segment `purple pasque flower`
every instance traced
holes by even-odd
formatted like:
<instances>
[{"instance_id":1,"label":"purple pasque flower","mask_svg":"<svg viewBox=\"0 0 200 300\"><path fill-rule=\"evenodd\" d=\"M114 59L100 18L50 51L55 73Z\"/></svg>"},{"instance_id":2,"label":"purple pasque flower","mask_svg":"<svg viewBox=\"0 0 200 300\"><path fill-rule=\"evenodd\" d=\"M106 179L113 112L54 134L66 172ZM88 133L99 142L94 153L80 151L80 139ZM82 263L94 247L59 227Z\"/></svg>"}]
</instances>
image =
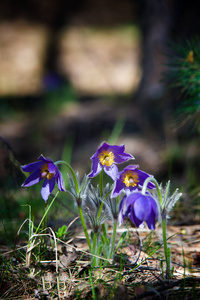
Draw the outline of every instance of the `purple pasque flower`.
<instances>
[{"instance_id":1,"label":"purple pasque flower","mask_svg":"<svg viewBox=\"0 0 200 300\"><path fill-rule=\"evenodd\" d=\"M61 173L51 159L47 158L42 155L38 158L40 160L39 161L22 166L22 170L25 172L32 172L32 173L25 181L22 185L24 187L28 187L38 183L39 182L44 179L43 185L41 191L42 198L46 201L44 202L46 202L50 194L53 190L55 186L55 182L57 182L58 187L60 191L65 191L65 189L62 175Z\"/></svg>"},{"instance_id":2,"label":"purple pasque flower","mask_svg":"<svg viewBox=\"0 0 200 300\"><path fill-rule=\"evenodd\" d=\"M128 194L137 189L142 187L145 180L149 177L153 177L153 176L148 174L145 172L138 169L140 165L130 165L126 167L125 167L123 171L119 172L117 178L116 178L112 194L112 197L117 197L121 192L124 189L127 195ZM149 182L147 186L147 188L152 189L156 187L153 183Z\"/></svg>"},{"instance_id":3,"label":"purple pasque flower","mask_svg":"<svg viewBox=\"0 0 200 300\"><path fill-rule=\"evenodd\" d=\"M145 221L149 229L154 230L155 228L155 223L157 218L158 221L159 215L159 208L157 203L155 199L148 193L142 194L142 193L138 191L134 191L128 195L123 198L120 204L118 220L120 225L124 222L123 221L124 217L129 217L131 220L137 227L142 228L144 227L144 223Z\"/></svg>"},{"instance_id":4,"label":"purple pasque flower","mask_svg":"<svg viewBox=\"0 0 200 300\"><path fill-rule=\"evenodd\" d=\"M125 145L118 146L114 145L113 146L108 144L108 143L104 142L97 150L95 154L90 158L93 162L92 168L92 172L87 176L91 177L95 177L98 173L99 174L102 169L103 169L114 181L118 173L118 169L116 165L116 164L124 162L128 160L129 159L134 159L134 157L130 154L124 152L125 148Z\"/></svg>"}]
</instances>

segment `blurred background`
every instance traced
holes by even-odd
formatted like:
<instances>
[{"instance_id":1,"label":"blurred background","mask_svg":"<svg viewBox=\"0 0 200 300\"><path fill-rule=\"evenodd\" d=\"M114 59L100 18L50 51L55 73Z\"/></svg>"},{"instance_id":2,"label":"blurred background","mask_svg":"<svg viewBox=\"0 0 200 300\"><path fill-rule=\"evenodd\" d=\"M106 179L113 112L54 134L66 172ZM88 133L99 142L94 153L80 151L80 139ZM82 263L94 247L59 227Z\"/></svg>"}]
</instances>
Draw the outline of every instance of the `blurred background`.
<instances>
[{"instance_id":1,"label":"blurred background","mask_svg":"<svg viewBox=\"0 0 200 300\"><path fill-rule=\"evenodd\" d=\"M199 154L199 134L192 122L180 127L184 120L176 120L176 111L182 101L179 91L171 89L170 72L170 60L173 55L171 44L178 40L184 40L200 34L199 8L193 4L188 6L188 1L157 0L43 0L2 0L0 14L0 217L1 243L12 242L20 225L28 215L28 207L23 205L31 205L33 215L36 220L40 218L45 206L40 194L41 185L25 189L20 187L25 178L20 170L20 166L37 160L40 154L55 160L63 159L71 163L75 171L79 171L81 177L91 169L90 158L103 140L118 144L125 144L127 152L132 154L136 158L134 163L139 164L142 170L154 175L159 182L171 179L173 188L179 187L183 194L172 215L171 223L176 224L193 224L199 222L200 203L199 172L200 163ZM77 214L73 201L68 195L59 193L59 199L50 213L49 219L55 224L66 223ZM65 177L67 170L62 168Z\"/></svg>"}]
</instances>

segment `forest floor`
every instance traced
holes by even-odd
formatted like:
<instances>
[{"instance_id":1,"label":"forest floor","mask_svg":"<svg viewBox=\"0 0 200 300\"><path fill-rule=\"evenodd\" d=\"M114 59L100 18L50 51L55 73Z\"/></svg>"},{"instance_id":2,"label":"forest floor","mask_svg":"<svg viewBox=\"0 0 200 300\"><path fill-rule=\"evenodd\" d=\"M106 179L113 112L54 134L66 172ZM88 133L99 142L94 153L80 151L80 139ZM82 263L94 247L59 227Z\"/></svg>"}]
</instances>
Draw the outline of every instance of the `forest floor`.
<instances>
[{"instance_id":1,"label":"forest floor","mask_svg":"<svg viewBox=\"0 0 200 300\"><path fill-rule=\"evenodd\" d=\"M94 268L91 267L91 258L88 252L83 233L79 232L66 242L59 243L57 248L58 252L58 259L56 260L55 252L50 244L43 255L43 260L39 261L35 261L33 254L30 265L26 265L25 261L26 251L26 246L22 247L22 243L17 243L14 250L10 250L5 247L1 248L1 262L0 273L1 271L0 299L116 299L198 299L200 295L200 229L198 225L191 226L168 226L169 243L172 253L172 264L174 268L173 278L167 280L161 270L161 263L163 260L163 248L160 239L161 232L159 227L153 232L146 230L135 229L130 227L129 230L130 237L129 241L106 267ZM165 265L163 262L163 273L165 269ZM119 228L118 233L124 229Z\"/></svg>"}]
</instances>

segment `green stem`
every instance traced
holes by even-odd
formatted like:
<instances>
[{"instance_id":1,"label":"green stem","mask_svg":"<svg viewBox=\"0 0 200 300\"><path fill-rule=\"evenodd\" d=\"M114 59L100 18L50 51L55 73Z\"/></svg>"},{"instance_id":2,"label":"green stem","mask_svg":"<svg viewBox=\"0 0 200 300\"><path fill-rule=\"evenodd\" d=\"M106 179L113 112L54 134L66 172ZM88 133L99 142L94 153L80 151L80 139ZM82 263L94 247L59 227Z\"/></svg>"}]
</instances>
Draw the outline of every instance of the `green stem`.
<instances>
[{"instance_id":1,"label":"green stem","mask_svg":"<svg viewBox=\"0 0 200 300\"><path fill-rule=\"evenodd\" d=\"M108 244L107 234L105 226L105 224L102 224L101 227L102 227L103 235L105 239L106 244ZM99 218L100 218L104 203L103 200L98 211L97 220L99 220Z\"/></svg>"},{"instance_id":2,"label":"green stem","mask_svg":"<svg viewBox=\"0 0 200 300\"><path fill-rule=\"evenodd\" d=\"M90 251L91 251L91 244L90 239L88 234L87 229L84 218L82 208L79 204L78 207L78 208L81 221L82 225L86 238Z\"/></svg>"},{"instance_id":3,"label":"green stem","mask_svg":"<svg viewBox=\"0 0 200 300\"><path fill-rule=\"evenodd\" d=\"M45 212L48 211L48 199L45 204ZM47 215L46 213L45 222L45 226L44 224L45 228L47 228L47 222L48 224L47 219Z\"/></svg>"},{"instance_id":4,"label":"green stem","mask_svg":"<svg viewBox=\"0 0 200 300\"><path fill-rule=\"evenodd\" d=\"M154 183L155 184L158 195L159 200L160 204L160 207L162 207L162 194L160 190L159 185L157 181L154 177L148 177L145 181L143 185L143 187L141 192L144 194L145 194L147 187L147 186L150 181Z\"/></svg>"},{"instance_id":5,"label":"green stem","mask_svg":"<svg viewBox=\"0 0 200 300\"><path fill-rule=\"evenodd\" d=\"M104 202L102 201L98 211L97 219L98 221L101 215L102 210L103 208Z\"/></svg>"},{"instance_id":6,"label":"green stem","mask_svg":"<svg viewBox=\"0 0 200 300\"><path fill-rule=\"evenodd\" d=\"M105 224L103 224L101 225L103 233L106 243L107 244L108 243L107 234L105 226ZM103 200L98 211L97 220L99 220L99 218L100 218L104 203Z\"/></svg>"},{"instance_id":7,"label":"green stem","mask_svg":"<svg viewBox=\"0 0 200 300\"><path fill-rule=\"evenodd\" d=\"M78 208L81 221L86 238L90 251L91 251L91 244L90 239L88 234L87 229L84 218L82 208L80 204L78 202L77 205L78 203ZM70 170L72 174L74 181L76 189L76 192L78 196L80 192L79 187L79 183L77 179L77 177L72 167L67 162L63 161L59 161L55 162L55 165L60 164L65 164Z\"/></svg>"},{"instance_id":8,"label":"green stem","mask_svg":"<svg viewBox=\"0 0 200 300\"><path fill-rule=\"evenodd\" d=\"M103 168L102 171L100 173L100 186L99 184L100 190L100 197L102 197L103 193ZM105 224L102 224L102 228L103 234L105 238L106 243L106 245L108 241L107 237L107 234L105 226ZM103 208L104 203L102 200L102 202L99 209L97 218L99 219Z\"/></svg>"},{"instance_id":9,"label":"green stem","mask_svg":"<svg viewBox=\"0 0 200 300\"><path fill-rule=\"evenodd\" d=\"M103 168L102 171L100 173L100 197L102 197L103 191Z\"/></svg>"},{"instance_id":10,"label":"green stem","mask_svg":"<svg viewBox=\"0 0 200 300\"><path fill-rule=\"evenodd\" d=\"M74 181L76 189L77 195L79 195L79 184L75 173L73 169L70 165L71 164L66 163L68 162L62 161L58 161L54 163L55 165L60 164L65 164L70 170L72 174Z\"/></svg>"},{"instance_id":11,"label":"green stem","mask_svg":"<svg viewBox=\"0 0 200 300\"><path fill-rule=\"evenodd\" d=\"M30 238L32 234L32 230L31 217L31 207L29 204L29 240L30 242Z\"/></svg>"},{"instance_id":12,"label":"green stem","mask_svg":"<svg viewBox=\"0 0 200 300\"><path fill-rule=\"evenodd\" d=\"M106 244L108 244L107 232L106 229L105 224L102 224L102 229L105 240Z\"/></svg>"},{"instance_id":13,"label":"green stem","mask_svg":"<svg viewBox=\"0 0 200 300\"><path fill-rule=\"evenodd\" d=\"M117 226L117 222L115 220L113 223L113 227L112 242L110 250L109 257L110 258L112 258L114 254L115 239L116 237Z\"/></svg>"},{"instance_id":14,"label":"green stem","mask_svg":"<svg viewBox=\"0 0 200 300\"><path fill-rule=\"evenodd\" d=\"M58 191L48 207L47 208L38 226L35 232L36 235L38 231L45 218L45 216L46 218L49 211L57 196L59 192L60 191Z\"/></svg>"},{"instance_id":15,"label":"green stem","mask_svg":"<svg viewBox=\"0 0 200 300\"><path fill-rule=\"evenodd\" d=\"M96 250L97 235L97 232L94 232L93 239L93 249L92 253L94 254L93 259L93 264L95 268L97 265Z\"/></svg>"},{"instance_id":16,"label":"green stem","mask_svg":"<svg viewBox=\"0 0 200 300\"><path fill-rule=\"evenodd\" d=\"M166 218L167 217L163 216L162 211L169 189L169 182L168 184L165 195L164 194L165 199L162 199L162 194L158 183L154 177L148 177L145 181L142 189L142 193L146 193L145 192L148 184L151 180L154 184L155 183L158 195L160 205L162 224L162 230L163 240L164 250L166 265L166 277L169 278L171 277L170 260L171 255L170 251L170 247L169 249L167 244L166 227Z\"/></svg>"},{"instance_id":17,"label":"green stem","mask_svg":"<svg viewBox=\"0 0 200 300\"><path fill-rule=\"evenodd\" d=\"M162 227L163 239L164 251L166 263L166 276L168 280L171 276L170 271L171 271L170 264L170 254L168 250L167 242L166 229L166 219L162 219Z\"/></svg>"}]
</instances>

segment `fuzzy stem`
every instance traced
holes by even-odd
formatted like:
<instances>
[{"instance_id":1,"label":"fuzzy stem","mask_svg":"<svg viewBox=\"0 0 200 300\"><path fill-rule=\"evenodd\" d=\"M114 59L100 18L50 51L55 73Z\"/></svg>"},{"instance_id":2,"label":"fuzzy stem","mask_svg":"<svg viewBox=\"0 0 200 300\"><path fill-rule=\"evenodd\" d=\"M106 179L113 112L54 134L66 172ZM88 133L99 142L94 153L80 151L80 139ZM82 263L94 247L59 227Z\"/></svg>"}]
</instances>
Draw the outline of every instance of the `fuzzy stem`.
<instances>
[{"instance_id":1,"label":"fuzzy stem","mask_svg":"<svg viewBox=\"0 0 200 300\"><path fill-rule=\"evenodd\" d=\"M102 171L100 173L100 186L99 184L100 188L100 197L102 197L103 191L103 168Z\"/></svg>"},{"instance_id":2,"label":"fuzzy stem","mask_svg":"<svg viewBox=\"0 0 200 300\"><path fill-rule=\"evenodd\" d=\"M170 256L168 250L167 242L166 227L166 220L164 217L162 220L162 227L163 239L164 251L166 263L166 278L169 279L170 279L171 275L170 258Z\"/></svg>"},{"instance_id":3,"label":"fuzzy stem","mask_svg":"<svg viewBox=\"0 0 200 300\"><path fill-rule=\"evenodd\" d=\"M82 207L81 205L78 205L78 207L80 218L82 225L85 235L90 251L91 251L91 244L90 239L88 234L86 225L83 214Z\"/></svg>"},{"instance_id":4,"label":"fuzzy stem","mask_svg":"<svg viewBox=\"0 0 200 300\"><path fill-rule=\"evenodd\" d=\"M154 183L155 184L158 195L159 200L160 204L160 207L162 207L162 201L163 203L162 199L162 195L160 190L159 185L157 181L154 177L148 177L145 181L143 185L142 192L144 194L145 194L148 184L150 181Z\"/></svg>"},{"instance_id":5,"label":"fuzzy stem","mask_svg":"<svg viewBox=\"0 0 200 300\"><path fill-rule=\"evenodd\" d=\"M96 251L96 247L97 243L96 244L97 240L97 232L94 232L93 239L93 248L92 252L94 255L93 260L93 264L95 268L97 265Z\"/></svg>"},{"instance_id":6,"label":"fuzzy stem","mask_svg":"<svg viewBox=\"0 0 200 300\"><path fill-rule=\"evenodd\" d=\"M107 234L106 228L104 223L103 225L102 223L102 229L103 233L106 243L108 243Z\"/></svg>"},{"instance_id":7,"label":"fuzzy stem","mask_svg":"<svg viewBox=\"0 0 200 300\"><path fill-rule=\"evenodd\" d=\"M100 173L100 186L99 184L100 190L100 197L102 197L103 193L103 168L102 171ZM107 235L106 231L105 224L102 224L102 229L104 237L105 237L106 243L108 242ZM102 202L99 209L97 218L99 219L103 208L104 202Z\"/></svg>"},{"instance_id":8,"label":"fuzzy stem","mask_svg":"<svg viewBox=\"0 0 200 300\"><path fill-rule=\"evenodd\" d=\"M108 241L107 237L107 234L105 226L105 224L103 224L101 225L103 233L106 243L106 245ZM98 211L97 220L99 220L99 218L100 218L104 203L102 200L100 207Z\"/></svg>"},{"instance_id":9,"label":"fuzzy stem","mask_svg":"<svg viewBox=\"0 0 200 300\"><path fill-rule=\"evenodd\" d=\"M81 204L80 204L77 202L79 213L82 225L86 238L90 251L91 251L91 244L89 236L87 230L86 224L84 218ZM75 173L72 167L67 162L63 161L58 161L54 163L56 164L54 165L61 164L65 164L70 170L72 174L74 181L76 189L76 192L78 196L80 192L79 188L79 184Z\"/></svg>"},{"instance_id":10,"label":"fuzzy stem","mask_svg":"<svg viewBox=\"0 0 200 300\"><path fill-rule=\"evenodd\" d=\"M99 220L99 219L101 215L102 210L103 208L104 202L102 201L98 211L97 219Z\"/></svg>"},{"instance_id":11,"label":"fuzzy stem","mask_svg":"<svg viewBox=\"0 0 200 300\"><path fill-rule=\"evenodd\" d=\"M109 255L109 258L113 258L112 257L114 253L115 240L116 236L117 227L117 223L115 220L113 223L113 231L112 238L112 242Z\"/></svg>"},{"instance_id":12,"label":"fuzzy stem","mask_svg":"<svg viewBox=\"0 0 200 300\"><path fill-rule=\"evenodd\" d=\"M45 211L48 211L48 199L45 203ZM47 215L46 213L45 222L45 226L44 224L45 228L47 228L47 222L48 224L47 219Z\"/></svg>"},{"instance_id":13,"label":"fuzzy stem","mask_svg":"<svg viewBox=\"0 0 200 300\"><path fill-rule=\"evenodd\" d=\"M163 240L164 250L166 265L166 277L169 278L171 277L170 271L171 273L170 264L171 253L167 250L170 250L167 245L167 241L166 226L166 217L161 213L162 226L162 230ZM144 195L147 188L148 183L151 181L156 185L156 187L158 195L160 207L161 212L162 212L163 206L163 202L167 200L165 199L162 199L162 194L158 183L154 177L148 177L145 181L142 189L142 193L144 193ZM169 184L168 182L167 190L164 196L166 198L169 188Z\"/></svg>"},{"instance_id":14,"label":"fuzzy stem","mask_svg":"<svg viewBox=\"0 0 200 300\"><path fill-rule=\"evenodd\" d=\"M76 189L77 195L79 195L79 184L75 173L73 169L70 165L71 164L66 163L68 162L62 161L58 161L54 163L56 165L61 164L65 164L70 170L72 174L74 181Z\"/></svg>"}]
</instances>

